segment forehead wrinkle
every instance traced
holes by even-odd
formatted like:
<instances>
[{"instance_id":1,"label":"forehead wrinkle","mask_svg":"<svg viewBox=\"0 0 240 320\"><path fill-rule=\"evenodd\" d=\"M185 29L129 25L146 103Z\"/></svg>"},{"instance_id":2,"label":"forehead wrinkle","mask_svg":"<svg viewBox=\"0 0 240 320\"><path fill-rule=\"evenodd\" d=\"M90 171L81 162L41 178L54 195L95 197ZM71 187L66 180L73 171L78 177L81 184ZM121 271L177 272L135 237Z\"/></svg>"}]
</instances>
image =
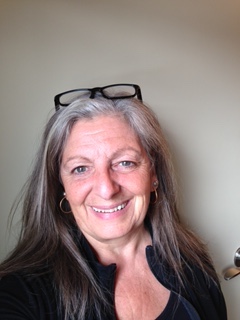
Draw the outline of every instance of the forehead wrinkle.
<instances>
[{"instance_id":1,"label":"forehead wrinkle","mask_svg":"<svg viewBox=\"0 0 240 320\"><path fill-rule=\"evenodd\" d=\"M145 154L145 150L140 142L139 138L131 127L127 126L127 131L129 130L130 135L134 135L131 137L127 134L126 130L121 131L117 130L118 131L113 130L111 134L109 134L109 130L100 127L98 122L95 128L94 122L87 121L82 123L86 125L82 131L80 126L77 127L77 131L75 131L76 127L74 127L70 135L63 151L63 154L68 155L64 162L67 162L76 159L90 160L91 162L92 157L98 158L99 156L104 154L109 160L122 154L122 153L130 151L135 153L139 158ZM109 122L107 126L104 127L109 129ZM116 124L119 126L119 123Z\"/></svg>"}]
</instances>

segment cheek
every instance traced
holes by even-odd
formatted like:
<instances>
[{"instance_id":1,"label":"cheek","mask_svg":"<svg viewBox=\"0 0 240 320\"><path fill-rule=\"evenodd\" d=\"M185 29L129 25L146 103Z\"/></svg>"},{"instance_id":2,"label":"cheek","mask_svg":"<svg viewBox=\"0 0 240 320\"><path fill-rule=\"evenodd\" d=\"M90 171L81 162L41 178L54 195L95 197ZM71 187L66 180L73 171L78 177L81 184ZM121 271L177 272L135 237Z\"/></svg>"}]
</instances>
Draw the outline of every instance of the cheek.
<instances>
[{"instance_id":1,"label":"cheek","mask_svg":"<svg viewBox=\"0 0 240 320\"><path fill-rule=\"evenodd\" d=\"M129 179L129 182L134 190L136 191L136 194L142 195L146 195L150 194L152 186L152 180L150 175L149 172L144 173L146 174L138 175L133 179Z\"/></svg>"},{"instance_id":2,"label":"cheek","mask_svg":"<svg viewBox=\"0 0 240 320\"><path fill-rule=\"evenodd\" d=\"M78 205L79 205L84 202L88 192L87 191L86 186L73 183L67 183L63 185L65 189L66 197L71 207Z\"/></svg>"}]
</instances>

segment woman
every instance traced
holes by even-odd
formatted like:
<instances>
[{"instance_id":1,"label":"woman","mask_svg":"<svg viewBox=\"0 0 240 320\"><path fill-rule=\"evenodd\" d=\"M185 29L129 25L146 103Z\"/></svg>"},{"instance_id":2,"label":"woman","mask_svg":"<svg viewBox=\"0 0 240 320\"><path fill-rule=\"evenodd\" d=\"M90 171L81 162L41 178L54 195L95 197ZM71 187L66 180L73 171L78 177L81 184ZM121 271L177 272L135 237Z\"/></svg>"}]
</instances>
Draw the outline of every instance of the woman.
<instances>
[{"instance_id":1,"label":"woman","mask_svg":"<svg viewBox=\"0 0 240 320\"><path fill-rule=\"evenodd\" d=\"M196 319L223 320L227 318L225 304L215 271L203 244L180 222L177 209L177 189L170 155L158 122L152 111L143 103L139 86L123 84L100 88L72 90L55 96L56 112L47 123L34 169L26 187L23 205L23 223L19 243L0 268L0 319L169 319Z\"/></svg>"}]
</instances>

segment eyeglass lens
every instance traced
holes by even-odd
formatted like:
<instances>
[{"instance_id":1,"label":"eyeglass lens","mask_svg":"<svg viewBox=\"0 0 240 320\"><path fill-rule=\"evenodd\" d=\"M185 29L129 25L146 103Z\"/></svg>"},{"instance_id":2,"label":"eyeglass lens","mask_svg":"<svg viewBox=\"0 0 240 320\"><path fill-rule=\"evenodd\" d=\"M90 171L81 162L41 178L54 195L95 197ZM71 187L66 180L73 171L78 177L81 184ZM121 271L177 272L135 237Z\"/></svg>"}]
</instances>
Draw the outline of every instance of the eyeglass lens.
<instances>
[{"instance_id":1,"label":"eyeglass lens","mask_svg":"<svg viewBox=\"0 0 240 320\"><path fill-rule=\"evenodd\" d=\"M108 98L114 98L131 97L135 96L136 92L135 88L133 86L125 85L118 85L116 86L110 86L102 88L98 88L100 89L95 91L95 94L98 90L99 91L103 94L102 95ZM91 95L91 90L85 89L87 90L81 89L77 90L71 91L65 93L60 96L60 100L59 101L61 105L67 105L71 103L79 98L84 95Z\"/></svg>"}]
</instances>

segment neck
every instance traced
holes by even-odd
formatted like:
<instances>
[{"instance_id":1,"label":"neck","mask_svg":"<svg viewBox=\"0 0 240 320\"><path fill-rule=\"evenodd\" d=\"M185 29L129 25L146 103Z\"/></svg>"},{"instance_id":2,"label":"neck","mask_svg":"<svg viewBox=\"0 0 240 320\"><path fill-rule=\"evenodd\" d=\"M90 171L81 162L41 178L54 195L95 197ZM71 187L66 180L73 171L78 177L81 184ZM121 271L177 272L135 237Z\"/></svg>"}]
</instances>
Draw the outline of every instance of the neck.
<instances>
[{"instance_id":1,"label":"neck","mask_svg":"<svg viewBox=\"0 0 240 320\"><path fill-rule=\"evenodd\" d=\"M112 263L116 263L119 266L124 264L125 262L130 263L143 253L145 253L145 249L147 245L151 245L152 243L151 237L148 231L142 226L136 230L133 234L118 239L114 239L102 241L92 238L88 236L86 237L88 241L92 247L100 263L104 265L108 265Z\"/></svg>"}]
</instances>

